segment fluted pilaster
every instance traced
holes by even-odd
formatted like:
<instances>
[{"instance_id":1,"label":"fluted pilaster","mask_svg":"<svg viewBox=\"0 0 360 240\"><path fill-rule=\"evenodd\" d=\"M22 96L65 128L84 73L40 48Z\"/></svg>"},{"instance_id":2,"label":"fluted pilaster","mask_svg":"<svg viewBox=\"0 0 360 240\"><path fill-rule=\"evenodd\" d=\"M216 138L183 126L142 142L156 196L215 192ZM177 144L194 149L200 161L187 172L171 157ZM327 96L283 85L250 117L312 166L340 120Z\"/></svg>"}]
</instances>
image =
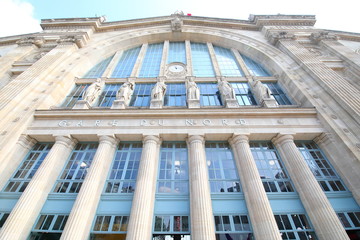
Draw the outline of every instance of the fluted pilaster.
<instances>
[{"instance_id":1,"label":"fluted pilaster","mask_svg":"<svg viewBox=\"0 0 360 240\"><path fill-rule=\"evenodd\" d=\"M341 223L326 196L317 181L299 150L297 148L293 140L293 136L289 134L280 134L272 140L277 148L287 169L292 180L309 217L315 229L317 235L320 240L330 240L349 239Z\"/></svg>"},{"instance_id":2,"label":"fluted pilaster","mask_svg":"<svg viewBox=\"0 0 360 240\"><path fill-rule=\"evenodd\" d=\"M25 157L34 145L35 145L36 141L27 135L21 135L13 150L11 154L7 155L6 157L0 160L0 189L4 189L3 188L8 180L21 162Z\"/></svg>"},{"instance_id":3,"label":"fluted pilaster","mask_svg":"<svg viewBox=\"0 0 360 240\"><path fill-rule=\"evenodd\" d=\"M5 240L9 239L14 240L23 240L27 239L32 227L42 208L46 200L48 195L63 167L76 142L69 136L57 136L55 143L37 171L12 211L0 232L0 239Z\"/></svg>"},{"instance_id":4,"label":"fluted pilaster","mask_svg":"<svg viewBox=\"0 0 360 240\"><path fill-rule=\"evenodd\" d=\"M129 240L151 239L152 233L152 223L154 210L155 194L157 173L158 165L158 161L160 138L154 135L144 136L143 143L143 149L140 162L136 184L136 188L133 199L130 217L128 226L126 239Z\"/></svg>"},{"instance_id":5,"label":"fluted pilaster","mask_svg":"<svg viewBox=\"0 0 360 240\"><path fill-rule=\"evenodd\" d=\"M114 136L101 135L103 136L99 136L99 145L91 165L80 190L72 209L61 237L61 240L83 240L88 239L92 222L94 218L104 184L113 158L115 153L116 147L118 142Z\"/></svg>"},{"instance_id":6,"label":"fluted pilaster","mask_svg":"<svg viewBox=\"0 0 360 240\"><path fill-rule=\"evenodd\" d=\"M253 158L249 144L249 140L247 135L236 135L229 141L234 151L235 159L237 167L240 177L243 190L249 213L249 216L251 220L254 234L256 239L260 240L281 239L278 227L263 185L254 159Z\"/></svg>"},{"instance_id":7,"label":"fluted pilaster","mask_svg":"<svg viewBox=\"0 0 360 240\"><path fill-rule=\"evenodd\" d=\"M208 171L204 146L204 137L199 135L191 135L187 140L189 151L189 169L190 191L190 201L191 223L191 233L192 239L201 240L215 240L215 228L210 192Z\"/></svg>"}]
</instances>

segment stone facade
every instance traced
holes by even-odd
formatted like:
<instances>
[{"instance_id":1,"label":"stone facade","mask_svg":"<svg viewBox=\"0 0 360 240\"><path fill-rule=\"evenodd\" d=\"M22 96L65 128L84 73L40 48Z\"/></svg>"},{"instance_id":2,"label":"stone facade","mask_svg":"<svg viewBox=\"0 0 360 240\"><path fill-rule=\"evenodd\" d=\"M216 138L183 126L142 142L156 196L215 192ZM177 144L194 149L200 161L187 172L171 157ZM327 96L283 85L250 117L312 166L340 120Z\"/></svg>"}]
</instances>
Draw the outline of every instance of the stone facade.
<instances>
[{"instance_id":1,"label":"stone facade","mask_svg":"<svg viewBox=\"0 0 360 240\"><path fill-rule=\"evenodd\" d=\"M127 240L152 239L154 225L154 216L163 214L157 204L156 186L159 162L158 158L162 142L186 142L188 150L189 176L189 194L187 199L190 230L180 234L169 233L169 239L190 239L179 235L191 235L193 240L215 239L215 234L223 234L219 239L229 239L214 226L214 215L232 214L216 205L222 201L241 201L252 225L251 233L257 240L280 239L282 230L272 215L306 213L319 240L357 239L352 236L360 228L345 229L336 213L357 212L360 221L360 47L360 34L325 30L315 28L315 15L251 15L249 20L238 20L188 16L178 13L168 16L107 23L104 18L47 19L41 22L43 31L39 33L0 38L0 223L0 239L27 239L34 230L40 214L61 214L70 215L60 239L106 239L106 232L94 233L93 226L96 215L112 215L111 211L103 211L102 198L113 204L117 200L103 194L103 188L118 142L143 142L143 147L137 180L138 185L134 195L126 195L123 201L128 210L118 210L129 217L126 236ZM225 200L212 194L208 186L208 173L204 143L214 141L226 141L231 145L243 193ZM295 186L295 193L289 197L272 195L265 191L248 142L266 141L274 144ZM99 144L91 166L88 171L79 193L63 197L50 192L77 142L95 142ZM323 192L293 141L313 141L319 146L347 188L342 194ZM23 193L5 192L7 183L36 142L54 144ZM91 84L97 81L103 83L91 102L82 99L72 109L63 107L62 103L75 84ZM148 108L131 107L130 95L135 94L137 84L162 83L163 92L152 99ZM192 55L192 42L204 43L208 50L214 77L197 77ZM148 78L139 76L148 50L155 43L163 43L158 76ZM125 86L128 82L131 90L125 89L127 96L118 97L109 108L95 107L105 84L117 84ZM199 85L210 82L219 86L221 107L202 107L198 89ZM221 64L216 51L217 46L229 49L242 72L242 76L226 76L222 73ZM117 78L112 75L125 51L139 46L139 53L129 76L125 78ZM170 90L170 84L184 83L187 90L185 107L167 107L164 101L164 93ZM229 83L248 83L259 105L243 106L236 101L235 92ZM280 85L293 104L279 105L264 84L274 82ZM172 42L184 42L185 62L169 62L167 53ZM96 78L83 76L93 67L108 57L112 57L103 73ZM247 56L267 70L270 76L256 76L242 56ZM281 211L280 202L298 201L303 210ZM57 204L64 205L60 213L53 206ZM181 198L163 201L181 202ZM1 220L9 212L7 220ZM175 215L167 212L162 215ZM190 90L190 84L196 91Z\"/></svg>"}]
</instances>

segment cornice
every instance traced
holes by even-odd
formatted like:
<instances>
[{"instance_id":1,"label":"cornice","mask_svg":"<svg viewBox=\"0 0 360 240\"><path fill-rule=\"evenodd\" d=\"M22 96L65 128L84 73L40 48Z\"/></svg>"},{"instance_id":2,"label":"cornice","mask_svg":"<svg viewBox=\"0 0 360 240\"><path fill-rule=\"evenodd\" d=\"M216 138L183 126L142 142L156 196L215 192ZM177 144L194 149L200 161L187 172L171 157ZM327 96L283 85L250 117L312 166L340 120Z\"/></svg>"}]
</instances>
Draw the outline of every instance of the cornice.
<instances>
[{"instance_id":1,"label":"cornice","mask_svg":"<svg viewBox=\"0 0 360 240\"><path fill-rule=\"evenodd\" d=\"M42 110L37 110L34 115L34 119L47 119L70 118L78 119L79 118L114 118L118 117L125 118L139 118L144 117L148 118L163 117L175 118L182 117L186 118L193 117L235 117L302 117L316 117L317 113L316 108L299 108L289 107L287 108L254 108L230 109L221 108L201 109L172 109L166 108L153 110L151 109L122 109L121 111L117 110L97 108L83 110L81 109L64 109Z\"/></svg>"},{"instance_id":2,"label":"cornice","mask_svg":"<svg viewBox=\"0 0 360 240\"><path fill-rule=\"evenodd\" d=\"M266 26L275 26L273 25L280 26L314 26L316 22L315 15L285 15L280 14L276 15L250 15L249 20L259 27Z\"/></svg>"}]
</instances>

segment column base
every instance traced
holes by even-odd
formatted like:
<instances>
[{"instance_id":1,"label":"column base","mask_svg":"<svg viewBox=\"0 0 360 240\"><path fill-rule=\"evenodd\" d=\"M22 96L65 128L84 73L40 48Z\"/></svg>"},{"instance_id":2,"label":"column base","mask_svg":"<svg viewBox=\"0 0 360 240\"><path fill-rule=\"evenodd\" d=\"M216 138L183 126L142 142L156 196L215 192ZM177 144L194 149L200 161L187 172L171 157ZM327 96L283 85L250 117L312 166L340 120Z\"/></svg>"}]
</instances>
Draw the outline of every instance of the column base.
<instances>
[{"instance_id":1,"label":"column base","mask_svg":"<svg viewBox=\"0 0 360 240\"><path fill-rule=\"evenodd\" d=\"M114 100L113 105L112 103L111 109L125 109L127 106L126 102L122 100Z\"/></svg>"},{"instance_id":2,"label":"column base","mask_svg":"<svg viewBox=\"0 0 360 240\"><path fill-rule=\"evenodd\" d=\"M228 108L239 108L239 105L237 100L235 99L225 99L225 107Z\"/></svg>"},{"instance_id":3,"label":"column base","mask_svg":"<svg viewBox=\"0 0 360 240\"><path fill-rule=\"evenodd\" d=\"M88 101L84 100L79 100L74 106L72 109L90 109L91 107Z\"/></svg>"},{"instance_id":4,"label":"column base","mask_svg":"<svg viewBox=\"0 0 360 240\"><path fill-rule=\"evenodd\" d=\"M261 106L263 107L272 108L277 108L279 106L276 100L272 98L266 98L261 102Z\"/></svg>"},{"instance_id":5,"label":"column base","mask_svg":"<svg viewBox=\"0 0 360 240\"><path fill-rule=\"evenodd\" d=\"M151 100L150 107L150 109L161 109L163 106L163 100Z\"/></svg>"},{"instance_id":6,"label":"column base","mask_svg":"<svg viewBox=\"0 0 360 240\"><path fill-rule=\"evenodd\" d=\"M187 100L188 108L200 108L200 100L194 99L189 99Z\"/></svg>"}]
</instances>

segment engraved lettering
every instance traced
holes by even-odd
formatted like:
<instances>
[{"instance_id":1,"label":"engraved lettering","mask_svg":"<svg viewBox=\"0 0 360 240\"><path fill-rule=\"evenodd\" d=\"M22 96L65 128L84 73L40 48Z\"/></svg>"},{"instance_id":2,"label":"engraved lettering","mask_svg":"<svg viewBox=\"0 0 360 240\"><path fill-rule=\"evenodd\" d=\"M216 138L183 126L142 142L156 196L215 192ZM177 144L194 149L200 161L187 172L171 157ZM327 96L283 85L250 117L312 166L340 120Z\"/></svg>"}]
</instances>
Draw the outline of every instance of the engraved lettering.
<instances>
[{"instance_id":1,"label":"engraved lettering","mask_svg":"<svg viewBox=\"0 0 360 240\"><path fill-rule=\"evenodd\" d=\"M95 122L95 126L99 126L101 122L101 120L96 120Z\"/></svg>"},{"instance_id":2,"label":"engraved lettering","mask_svg":"<svg viewBox=\"0 0 360 240\"><path fill-rule=\"evenodd\" d=\"M118 126L118 121L117 120L113 120L111 123L112 126Z\"/></svg>"},{"instance_id":3,"label":"engraved lettering","mask_svg":"<svg viewBox=\"0 0 360 240\"><path fill-rule=\"evenodd\" d=\"M142 119L140 124L141 126L145 126L147 124L147 120L143 119Z\"/></svg>"},{"instance_id":4,"label":"engraved lettering","mask_svg":"<svg viewBox=\"0 0 360 240\"><path fill-rule=\"evenodd\" d=\"M203 124L207 126L211 124L212 123L210 119L204 119L203 122Z\"/></svg>"},{"instance_id":5,"label":"engraved lettering","mask_svg":"<svg viewBox=\"0 0 360 240\"><path fill-rule=\"evenodd\" d=\"M193 119L186 119L186 125L191 126L195 125L195 123Z\"/></svg>"},{"instance_id":6,"label":"engraved lettering","mask_svg":"<svg viewBox=\"0 0 360 240\"><path fill-rule=\"evenodd\" d=\"M162 119L163 120L159 120L158 123L160 126L164 126L164 120Z\"/></svg>"},{"instance_id":7,"label":"engraved lettering","mask_svg":"<svg viewBox=\"0 0 360 240\"><path fill-rule=\"evenodd\" d=\"M222 124L228 126L228 120L226 119L222 119Z\"/></svg>"},{"instance_id":8,"label":"engraved lettering","mask_svg":"<svg viewBox=\"0 0 360 240\"><path fill-rule=\"evenodd\" d=\"M79 121L76 125L78 127L82 127L83 125L83 120Z\"/></svg>"},{"instance_id":9,"label":"engraved lettering","mask_svg":"<svg viewBox=\"0 0 360 240\"><path fill-rule=\"evenodd\" d=\"M64 127L68 126L68 124L67 120L63 120L58 123L58 124L60 127Z\"/></svg>"}]
</instances>

